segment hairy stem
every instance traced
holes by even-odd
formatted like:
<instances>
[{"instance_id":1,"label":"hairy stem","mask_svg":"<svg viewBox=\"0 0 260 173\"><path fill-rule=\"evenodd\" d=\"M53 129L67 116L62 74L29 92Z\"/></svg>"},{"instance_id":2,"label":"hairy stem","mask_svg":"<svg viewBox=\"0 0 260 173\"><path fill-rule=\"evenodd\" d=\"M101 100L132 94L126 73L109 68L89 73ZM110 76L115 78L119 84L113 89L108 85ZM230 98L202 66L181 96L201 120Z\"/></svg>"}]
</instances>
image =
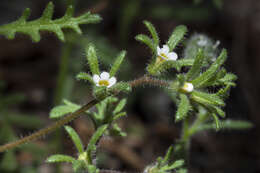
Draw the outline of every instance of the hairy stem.
<instances>
[{"instance_id":1,"label":"hairy stem","mask_svg":"<svg viewBox=\"0 0 260 173\"><path fill-rule=\"evenodd\" d=\"M66 116L52 124L30 135L13 142L0 146L0 152L4 152L5 151L16 147L23 144L37 139L61 127L75 119L79 117L81 113L83 113L101 101L103 100L98 100L94 99L76 111ZM148 84L154 86L168 87L169 85L167 81L164 81L153 78L146 76L144 76L129 82L129 83L133 88L141 85L146 85Z\"/></svg>"},{"instance_id":2,"label":"hairy stem","mask_svg":"<svg viewBox=\"0 0 260 173\"><path fill-rule=\"evenodd\" d=\"M82 107L73 113L69 114L63 118L50 125L49 126L38 131L26 137L20 139L16 141L0 146L0 152L3 152L7 150L11 149L20 145L31 141L39 138L40 137L44 136L49 133L62 126L70 122L79 116L79 115L87 110L93 106L98 103L98 100L94 99L87 104Z\"/></svg>"}]
</instances>

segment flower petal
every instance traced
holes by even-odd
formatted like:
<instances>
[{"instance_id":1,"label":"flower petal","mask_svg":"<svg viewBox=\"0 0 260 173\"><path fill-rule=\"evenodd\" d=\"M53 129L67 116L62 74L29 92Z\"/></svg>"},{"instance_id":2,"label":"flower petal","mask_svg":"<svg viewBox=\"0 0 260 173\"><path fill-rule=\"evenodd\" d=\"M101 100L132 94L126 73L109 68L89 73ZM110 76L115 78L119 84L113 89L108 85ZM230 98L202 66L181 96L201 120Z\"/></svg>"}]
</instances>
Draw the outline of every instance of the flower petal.
<instances>
[{"instance_id":1,"label":"flower petal","mask_svg":"<svg viewBox=\"0 0 260 173\"><path fill-rule=\"evenodd\" d=\"M162 53L167 54L169 53L169 49L168 45L163 45L163 48L161 50Z\"/></svg>"},{"instance_id":2,"label":"flower petal","mask_svg":"<svg viewBox=\"0 0 260 173\"><path fill-rule=\"evenodd\" d=\"M109 84L108 87L109 87L113 86L116 82L116 78L115 77L111 77L109 80Z\"/></svg>"},{"instance_id":3,"label":"flower petal","mask_svg":"<svg viewBox=\"0 0 260 173\"><path fill-rule=\"evenodd\" d=\"M102 80L108 80L110 75L109 74L108 72L102 72L100 76Z\"/></svg>"},{"instance_id":4,"label":"flower petal","mask_svg":"<svg viewBox=\"0 0 260 173\"><path fill-rule=\"evenodd\" d=\"M93 75L93 80L96 84L100 81L100 77L96 74Z\"/></svg>"},{"instance_id":5,"label":"flower petal","mask_svg":"<svg viewBox=\"0 0 260 173\"><path fill-rule=\"evenodd\" d=\"M169 60L175 60L173 61L177 60L178 56L175 52L171 52L167 55Z\"/></svg>"},{"instance_id":6,"label":"flower petal","mask_svg":"<svg viewBox=\"0 0 260 173\"><path fill-rule=\"evenodd\" d=\"M159 55L161 52L161 50L159 46L157 46L157 54Z\"/></svg>"}]
</instances>

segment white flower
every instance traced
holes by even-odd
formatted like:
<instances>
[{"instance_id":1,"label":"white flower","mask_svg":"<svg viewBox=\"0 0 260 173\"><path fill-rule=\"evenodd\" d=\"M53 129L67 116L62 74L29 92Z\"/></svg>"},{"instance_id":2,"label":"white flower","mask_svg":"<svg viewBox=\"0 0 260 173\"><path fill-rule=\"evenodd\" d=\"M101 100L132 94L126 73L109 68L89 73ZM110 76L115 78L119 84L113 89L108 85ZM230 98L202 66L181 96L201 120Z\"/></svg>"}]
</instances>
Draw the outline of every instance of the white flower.
<instances>
[{"instance_id":1,"label":"white flower","mask_svg":"<svg viewBox=\"0 0 260 173\"><path fill-rule=\"evenodd\" d=\"M186 82L185 82L182 88L183 91L184 89L184 91L189 93L193 91L194 87L192 83Z\"/></svg>"},{"instance_id":2,"label":"white flower","mask_svg":"<svg viewBox=\"0 0 260 173\"><path fill-rule=\"evenodd\" d=\"M157 62L160 61L158 62L164 61L173 60L173 61L177 60L178 56L175 52L169 52L169 48L168 45L163 45L163 48L159 48L161 47L157 46Z\"/></svg>"},{"instance_id":3,"label":"white flower","mask_svg":"<svg viewBox=\"0 0 260 173\"><path fill-rule=\"evenodd\" d=\"M206 46L208 42L207 41L206 39L201 38L197 43L198 45L202 47Z\"/></svg>"},{"instance_id":4,"label":"white flower","mask_svg":"<svg viewBox=\"0 0 260 173\"><path fill-rule=\"evenodd\" d=\"M116 78L114 77L110 77L109 73L107 72L102 72L100 75L100 76L96 74L93 75L93 81L95 82L96 86L105 86L109 88L109 87L113 86L116 82Z\"/></svg>"}]
</instances>

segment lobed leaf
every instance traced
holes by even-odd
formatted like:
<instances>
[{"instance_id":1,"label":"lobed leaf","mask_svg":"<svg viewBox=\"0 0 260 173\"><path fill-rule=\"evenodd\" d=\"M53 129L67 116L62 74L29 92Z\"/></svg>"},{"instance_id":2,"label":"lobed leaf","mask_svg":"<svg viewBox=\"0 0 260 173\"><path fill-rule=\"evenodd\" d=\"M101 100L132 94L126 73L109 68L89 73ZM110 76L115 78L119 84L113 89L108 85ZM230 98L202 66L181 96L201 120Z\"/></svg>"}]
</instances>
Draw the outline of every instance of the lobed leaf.
<instances>
[{"instance_id":1,"label":"lobed leaf","mask_svg":"<svg viewBox=\"0 0 260 173\"><path fill-rule=\"evenodd\" d=\"M62 29L67 28L74 30L76 33L80 34L82 33L80 28L79 27L80 24L96 23L100 21L101 19L98 15L90 14L89 12L82 15L78 17L73 17L72 15L73 7L69 6L64 16L61 18L53 20L52 18L54 9L54 5L51 1L46 7L41 17L38 19L31 21L27 21L30 15L30 9L27 8L19 19L11 23L0 26L0 35L4 35L5 36L9 39L14 39L16 33L22 33L30 36L33 41L35 42L39 42L41 38L40 33L40 31L47 31L55 33L58 38L62 41L65 41L64 33L63 33Z\"/></svg>"},{"instance_id":2,"label":"lobed leaf","mask_svg":"<svg viewBox=\"0 0 260 173\"><path fill-rule=\"evenodd\" d=\"M65 126L65 128L67 132L71 138L77 149L79 153L83 153L84 151L84 147L80 138L74 129L69 126Z\"/></svg>"}]
</instances>

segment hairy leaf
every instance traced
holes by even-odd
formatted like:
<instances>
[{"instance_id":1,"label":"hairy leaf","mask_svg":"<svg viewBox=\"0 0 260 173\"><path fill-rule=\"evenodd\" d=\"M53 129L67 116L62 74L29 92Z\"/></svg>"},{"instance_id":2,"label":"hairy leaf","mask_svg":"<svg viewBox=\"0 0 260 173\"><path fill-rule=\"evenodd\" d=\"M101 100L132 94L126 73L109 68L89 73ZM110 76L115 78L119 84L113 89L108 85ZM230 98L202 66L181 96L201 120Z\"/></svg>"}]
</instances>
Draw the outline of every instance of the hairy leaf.
<instances>
[{"instance_id":1,"label":"hairy leaf","mask_svg":"<svg viewBox=\"0 0 260 173\"><path fill-rule=\"evenodd\" d=\"M86 151L87 152L88 162L90 164L92 164L92 152L96 151L96 145L98 141L105 132L108 127L108 125L102 125L102 126L97 129L97 130L91 138Z\"/></svg>"},{"instance_id":2,"label":"hairy leaf","mask_svg":"<svg viewBox=\"0 0 260 173\"><path fill-rule=\"evenodd\" d=\"M176 120L174 121L179 121L185 119L187 117L188 113L191 108L190 103L188 97L184 94L180 94L180 103L179 103L176 115Z\"/></svg>"},{"instance_id":3,"label":"hairy leaf","mask_svg":"<svg viewBox=\"0 0 260 173\"><path fill-rule=\"evenodd\" d=\"M198 88L202 86L210 80L216 73L220 67L225 61L227 57L227 51L224 49L223 49L220 55L217 59L210 67L210 68L198 77L193 80L192 83L194 86L194 87Z\"/></svg>"},{"instance_id":4,"label":"hairy leaf","mask_svg":"<svg viewBox=\"0 0 260 173\"><path fill-rule=\"evenodd\" d=\"M158 45L159 45L159 38L156 30L152 23L151 23L148 21L144 21L144 23L150 32L151 35L155 44Z\"/></svg>"},{"instance_id":5,"label":"hairy leaf","mask_svg":"<svg viewBox=\"0 0 260 173\"><path fill-rule=\"evenodd\" d=\"M68 162L73 163L75 160L73 157L65 155L57 154L55 155L53 155L47 158L46 162L52 163L55 162Z\"/></svg>"},{"instance_id":6,"label":"hairy leaf","mask_svg":"<svg viewBox=\"0 0 260 173\"><path fill-rule=\"evenodd\" d=\"M221 106L225 106L225 104L223 100L218 96L214 94L211 94L203 92L197 91L193 91L191 94L191 98L195 101L204 105L210 105Z\"/></svg>"},{"instance_id":7,"label":"hairy leaf","mask_svg":"<svg viewBox=\"0 0 260 173\"><path fill-rule=\"evenodd\" d=\"M126 51L121 51L114 63L112 67L111 68L110 72L110 76L114 76L119 69L126 55Z\"/></svg>"},{"instance_id":8,"label":"hairy leaf","mask_svg":"<svg viewBox=\"0 0 260 173\"><path fill-rule=\"evenodd\" d=\"M84 151L84 147L80 138L74 129L69 126L65 126L65 128L67 132L70 136L77 149L79 153L83 153Z\"/></svg>"},{"instance_id":9,"label":"hairy leaf","mask_svg":"<svg viewBox=\"0 0 260 173\"><path fill-rule=\"evenodd\" d=\"M146 45L151 49L153 53L156 53L156 45L151 38L145 35L141 34L137 35L135 38L136 40L141 42L142 43Z\"/></svg>"},{"instance_id":10,"label":"hairy leaf","mask_svg":"<svg viewBox=\"0 0 260 173\"><path fill-rule=\"evenodd\" d=\"M183 39L187 31L187 27L183 25L179 25L181 26L178 26L175 28L168 41L167 44L169 47L170 51L172 51Z\"/></svg>"},{"instance_id":11,"label":"hairy leaf","mask_svg":"<svg viewBox=\"0 0 260 173\"><path fill-rule=\"evenodd\" d=\"M88 81L93 84L94 83L92 77L92 76L85 72L79 72L81 73L77 74L76 78L79 80L84 80Z\"/></svg>"},{"instance_id":12,"label":"hairy leaf","mask_svg":"<svg viewBox=\"0 0 260 173\"><path fill-rule=\"evenodd\" d=\"M90 69L90 70L94 76L94 74L100 75L98 74L100 74L98 60L96 52L95 47L93 44L89 44L88 48L86 49L87 59Z\"/></svg>"},{"instance_id":13,"label":"hairy leaf","mask_svg":"<svg viewBox=\"0 0 260 173\"><path fill-rule=\"evenodd\" d=\"M60 105L53 108L50 113L50 118L59 118L69 113L70 113L74 112L80 108L80 106L71 102L67 101L69 100L64 100L65 105Z\"/></svg>"},{"instance_id":14,"label":"hairy leaf","mask_svg":"<svg viewBox=\"0 0 260 173\"><path fill-rule=\"evenodd\" d=\"M11 23L0 26L0 35L4 35L9 39L14 39L17 32L25 34L30 36L33 41L36 42L40 41L41 37L40 35L40 31L47 31L55 33L58 38L62 41L65 41L64 34L62 30L62 29L67 28L74 30L76 33L81 34L82 32L79 26L80 25L82 24L95 23L99 22L101 19L98 15L91 14L90 12L84 14L78 17L73 17L73 7L69 6L64 16L58 19L56 19L52 20L54 6L52 2L50 2L45 9L41 17L38 19L31 21L27 21L30 15L30 9L27 8L19 19Z\"/></svg>"},{"instance_id":15,"label":"hairy leaf","mask_svg":"<svg viewBox=\"0 0 260 173\"><path fill-rule=\"evenodd\" d=\"M199 49L196 56L194 63L189 71L188 70L187 76L187 80L189 81L197 77L200 73L200 72L203 62L205 56L204 55L202 49Z\"/></svg>"}]
</instances>

